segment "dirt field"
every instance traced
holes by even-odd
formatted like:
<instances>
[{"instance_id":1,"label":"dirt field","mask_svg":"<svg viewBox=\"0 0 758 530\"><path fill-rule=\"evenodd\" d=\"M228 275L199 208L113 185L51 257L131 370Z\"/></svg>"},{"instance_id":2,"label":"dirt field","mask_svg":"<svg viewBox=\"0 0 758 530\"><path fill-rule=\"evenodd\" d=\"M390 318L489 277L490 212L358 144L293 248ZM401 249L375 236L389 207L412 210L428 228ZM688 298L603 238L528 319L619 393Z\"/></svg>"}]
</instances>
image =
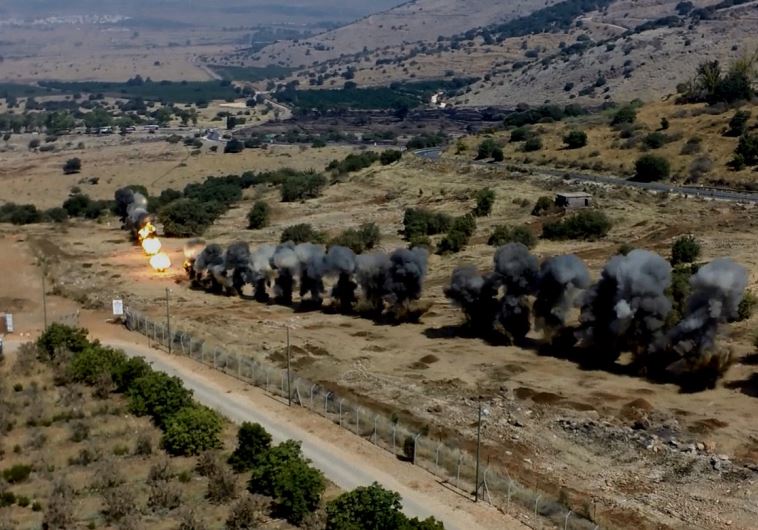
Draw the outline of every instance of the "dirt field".
<instances>
[{"instance_id":1,"label":"dirt field","mask_svg":"<svg viewBox=\"0 0 758 530\"><path fill-rule=\"evenodd\" d=\"M718 389L683 395L676 386L656 384L635 376L583 369L568 360L539 355L535 350L490 345L478 339L458 335L462 314L445 300L442 291L454 266L467 261L489 269L494 249L484 245L493 225L528 223L538 230L539 220L515 202L564 189L552 181L448 162L433 164L408 158L398 166L369 169L327 189L321 198L301 203L278 203L275 189L256 189L210 229L206 238L226 244L239 239L254 244L276 242L283 227L301 221L334 234L348 226L373 221L381 227L385 250L403 245L398 235L404 207L419 205L460 215L472 206L473 191L487 184L499 194L492 217L481 219L470 247L452 257L431 256L423 299L434 304L418 325L381 326L365 319L315 312L303 312L190 290L178 267L163 275L155 275L115 222L70 224L64 227L1 227L3 252L19 244L51 259L51 292L64 294L87 307L107 307L114 295L159 317L165 288L171 288L175 325L234 350L278 360L284 343L283 326L290 326L297 351L293 365L302 376L355 395L364 403L386 409L400 409L405 420L429 425L435 435L452 440L461 434L466 445L474 438L475 396L484 395L494 410L484 434L488 458L528 484L565 497L577 511L589 514L602 526L618 528L752 528L757 515L755 506L758 429L753 413L756 405L755 355L751 342L756 319L725 327L723 346L733 348L738 360ZM703 245L703 260L729 255L750 269L752 290L758 283L758 247L754 235L758 220L754 209L735 205L656 196L600 188L591 190L597 203L615 222L607 239L596 242L540 242L534 252L541 257L572 251L585 260L596 278L607 258L624 242L666 254L675 236L695 232ZM112 160L113 179L94 194L104 197L120 183L144 182L155 192L173 181L191 181L209 172L224 174L242 167L210 170L214 161L236 160L231 155L202 157L195 166L177 167L181 156L166 144L131 146L140 175ZM259 151L244 151L254 169L267 164L318 166L312 156L330 158L324 150L277 149L258 159ZM274 212L271 227L258 231L243 231L244 217L255 197L268 198ZM28 189L29 199L44 205L47 196L64 197L70 184L52 169L38 172L47 185ZM181 264L183 240L163 240L174 264ZM168 168L175 168L169 179L152 182ZM16 174L34 174L39 170L18 168ZM529 336L539 342L539 332Z\"/></svg>"}]
</instances>

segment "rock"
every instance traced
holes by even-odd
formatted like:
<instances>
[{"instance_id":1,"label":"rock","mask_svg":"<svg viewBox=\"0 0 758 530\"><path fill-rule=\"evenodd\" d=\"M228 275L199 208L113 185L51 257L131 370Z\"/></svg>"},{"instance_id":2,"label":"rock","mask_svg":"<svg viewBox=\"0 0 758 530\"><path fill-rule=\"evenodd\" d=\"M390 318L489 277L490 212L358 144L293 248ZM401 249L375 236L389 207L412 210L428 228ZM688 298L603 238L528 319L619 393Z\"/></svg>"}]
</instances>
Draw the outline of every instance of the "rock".
<instances>
[{"instance_id":1,"label":"rock","mask_svg":"<svg viewBox=\"0 0 758 530\"><path fill-rule=\"evenodd\" d=\"M698 451L704 451L705 449L705 444L701 442L700 442L696 444L696 447Z\"/></svg>"},{"instance_id":2,"label":"rock","mask_svg":"<svg viewBox=\"0 0 758 530\"><path fill-rule=\"evenodd\" d=\"M710 440L709 440L705 442L705 447L708 452L714 452L716 449L716 445L714 441Z\"/></svg>"}]
</instances>

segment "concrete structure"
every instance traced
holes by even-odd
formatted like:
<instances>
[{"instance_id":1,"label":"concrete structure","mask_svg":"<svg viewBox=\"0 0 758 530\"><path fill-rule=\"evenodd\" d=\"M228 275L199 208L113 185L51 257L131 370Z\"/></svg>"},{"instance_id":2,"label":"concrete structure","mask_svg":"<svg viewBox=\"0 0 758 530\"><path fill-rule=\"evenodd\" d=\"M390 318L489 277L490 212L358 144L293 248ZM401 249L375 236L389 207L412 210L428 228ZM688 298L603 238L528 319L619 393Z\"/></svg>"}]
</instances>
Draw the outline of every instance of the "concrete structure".
<instances>
[{"instance_id":1,"label":"concrete structure","mask_svg":"<svg viewBox=\"0 0 758 530\"><path fill-rule=\"evenodd\" d=\"M562 192L556 194L555 201L556 206L564 208L584 208L592 206L592 197L589 193L583 192Z\"/></svg>"}]
</instances>

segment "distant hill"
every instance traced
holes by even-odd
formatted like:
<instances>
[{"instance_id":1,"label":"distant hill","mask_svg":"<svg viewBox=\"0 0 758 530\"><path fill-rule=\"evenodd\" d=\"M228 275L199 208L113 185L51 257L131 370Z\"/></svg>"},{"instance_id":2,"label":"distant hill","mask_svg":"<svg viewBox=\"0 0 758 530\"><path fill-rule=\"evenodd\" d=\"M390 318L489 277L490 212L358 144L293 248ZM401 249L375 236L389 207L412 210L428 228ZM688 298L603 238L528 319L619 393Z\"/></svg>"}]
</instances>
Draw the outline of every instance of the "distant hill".
<instances>
[{"instance_id":1,"label":"distant hill","mask_svg":"<svg viewBox=\"0 0 758 530\"><path fill-rule=\"evenodd\" d=\"M673 92L677 84L691 77L699 62L716 59L725 63L758 46L758 0L601 0L525 1L506 4L490 0L418 0L300 42L278 42L255 54L254 64L302 65L303 69L289 79L314 87L338 88L348 80L362 86L386 85L390 82L476 76L481 79L451 102L463 106L515 105L521 102L539 104L547 101L595 104L610 100L653 99Z\"/></svg>"}]
</instances>

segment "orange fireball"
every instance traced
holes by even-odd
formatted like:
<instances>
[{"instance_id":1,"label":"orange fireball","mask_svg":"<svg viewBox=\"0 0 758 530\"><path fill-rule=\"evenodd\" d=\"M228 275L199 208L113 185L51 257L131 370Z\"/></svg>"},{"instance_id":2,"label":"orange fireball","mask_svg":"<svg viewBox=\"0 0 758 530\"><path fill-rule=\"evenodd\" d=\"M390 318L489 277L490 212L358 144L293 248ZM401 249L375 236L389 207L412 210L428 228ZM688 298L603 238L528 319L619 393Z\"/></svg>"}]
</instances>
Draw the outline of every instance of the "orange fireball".
<instances>
[{"instance_id":1,"label":"orange fireball","mask_svg":"<svg viewBox=\"0 0 758 530\"><path fill-rule=\"evenodd\" d=\"M142 241L147 239L153 236L156 232L155 226L148 221L138 232L139 239Z\"/></svg>"},{"instance_id":2,"label":"orange fireball","mask_svg":"<svg viewBox=\"0 0 758 530\"><path fill-rule=\"evenodd\" d=\"M150 264L153 269L158 272L163 272L171 267L171 263L170 259L168 255L164 253L160 253L151 257L149 261Z\"/></svg>"}]
</instances>

